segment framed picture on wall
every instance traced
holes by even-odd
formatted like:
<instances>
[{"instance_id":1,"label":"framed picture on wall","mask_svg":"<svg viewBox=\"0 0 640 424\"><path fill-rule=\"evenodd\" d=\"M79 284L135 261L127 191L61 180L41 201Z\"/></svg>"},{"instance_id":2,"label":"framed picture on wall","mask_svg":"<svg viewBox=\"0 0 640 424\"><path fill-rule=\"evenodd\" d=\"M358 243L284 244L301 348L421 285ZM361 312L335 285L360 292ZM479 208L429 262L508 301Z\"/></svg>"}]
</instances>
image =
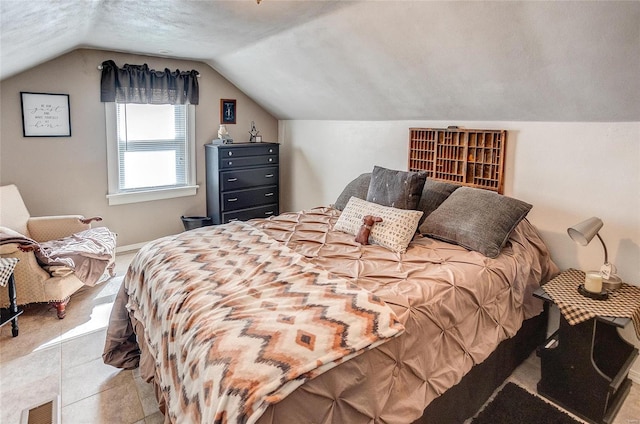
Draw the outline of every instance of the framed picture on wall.
<instances>
[{"instance_id":1,"label":"framed picture on wall","mask_svg":"<svg viewBox=\"0 0 640 424\"><path fill-rule=\"evenodd\" d=\"M236 124L236 99L221 99L220 104L220 124Z\"/></svg>"},{"instance_id":2,"label":"framed picture on wall","mask_svg":"<svg viewBox=\"0 0 640 424\"><path fill-rule=\"evenodd\" d=\"M23 129L23 137L71 137L71 132L69 95L65 94L33 93L29 92L21 92L21 98Z\"/></svg>"}]
</instances>

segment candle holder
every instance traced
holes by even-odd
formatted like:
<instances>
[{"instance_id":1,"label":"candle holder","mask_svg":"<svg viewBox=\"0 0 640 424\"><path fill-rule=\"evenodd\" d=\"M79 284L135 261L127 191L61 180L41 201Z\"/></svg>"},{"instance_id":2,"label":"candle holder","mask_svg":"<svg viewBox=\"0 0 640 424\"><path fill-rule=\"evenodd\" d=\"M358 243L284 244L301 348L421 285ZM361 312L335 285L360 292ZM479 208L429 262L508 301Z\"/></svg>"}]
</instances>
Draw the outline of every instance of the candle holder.
<instances>
[{"instance_id":1,"label":"candle holder","mask_svg":"<svg viewBox=\"0 0 640 424\"><path fill-rule=\"evenodd\" d=\"M608 299L608 293L607 291L603 289L604 290L599 293L594 293L589 291L585 289L584 284L580 284L578 287L578 292L582 295L589 298L596 300L604 300Z\"/></svg>"}]
</instances>

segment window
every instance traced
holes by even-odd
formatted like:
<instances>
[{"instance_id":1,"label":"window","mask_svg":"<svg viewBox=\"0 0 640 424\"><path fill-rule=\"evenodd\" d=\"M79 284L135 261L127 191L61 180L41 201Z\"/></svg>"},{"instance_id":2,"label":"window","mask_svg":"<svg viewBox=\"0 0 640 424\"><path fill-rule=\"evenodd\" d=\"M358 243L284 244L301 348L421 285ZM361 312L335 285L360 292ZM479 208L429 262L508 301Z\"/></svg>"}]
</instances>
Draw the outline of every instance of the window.
<instances>
[{"instance_id":1,"label":"window","mask_svg":"<svg viewBox=\"0 0 640 424\"><path fill-rule=\"evenodd\" d=\"M164 105L121 103L106 103L106 110L109 192L108 197L110 205L147 201L192 195L196 195L195 176L195 111L193 105Z\"/></svg>"}]
</instances>

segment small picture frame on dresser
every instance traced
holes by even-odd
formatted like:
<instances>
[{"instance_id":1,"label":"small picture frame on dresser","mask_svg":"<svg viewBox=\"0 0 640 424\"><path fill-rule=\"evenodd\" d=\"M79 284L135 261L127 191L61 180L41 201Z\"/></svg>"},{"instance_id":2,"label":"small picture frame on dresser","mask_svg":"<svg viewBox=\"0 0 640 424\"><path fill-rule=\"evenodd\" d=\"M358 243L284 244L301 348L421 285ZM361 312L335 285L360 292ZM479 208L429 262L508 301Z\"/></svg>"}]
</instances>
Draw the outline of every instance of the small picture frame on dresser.
<instances>
[{"instance_id":1,"label":"small picture frame on dresser","mask_svg":"<svg viewBox=\"0 0 640 424\"><path fill-rule=\"evenodd\" d=\"M255 142L261 143L262 141L262 136L260 135L256 135L255 138Z\"/></svg>"}]
</instances>

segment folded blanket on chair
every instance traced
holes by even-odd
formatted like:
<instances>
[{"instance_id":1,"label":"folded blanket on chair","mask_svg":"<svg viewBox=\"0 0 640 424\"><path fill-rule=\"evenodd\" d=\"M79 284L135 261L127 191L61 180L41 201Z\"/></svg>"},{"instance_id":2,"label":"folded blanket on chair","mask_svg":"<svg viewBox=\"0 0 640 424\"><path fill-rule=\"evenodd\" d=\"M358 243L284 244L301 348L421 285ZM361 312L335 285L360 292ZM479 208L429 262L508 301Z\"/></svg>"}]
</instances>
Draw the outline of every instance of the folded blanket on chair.
<instances>
[{"instance_id":1,"label":"folded blanket on chair","mask_svg":"<svg viewBox=\"0 0 640 424\"><path fill-rule=\"evenodd\" d=\"M113 265L113 259L116 245L116 235L105 227L98 227L86 230L61 239L40 243L40 249L36 251L36 256L41 263L50 266L67 266L73 270L78 278L85 284L91 286L96 284L109 265ZM113 275L113 266L108 271Z\"/></svg>"},{"instance_id":2,"label":"folded blanket on chair","mask_svg":"<svg viewBox=\"0 0 640 424\"><path fill-rule=\"evenodd\" d=\"M95 285L107 269L113 276L113 260L116 244L116 235L105 227L92 228L61 239L53 240L39 243L23 235L5 227L0 227L0 244L17 243L22 250L34 250L39 263L50 271L53 276L61 276L60 271L62 266L73 270L78 278L85 284L91 286Z\"/></svg>"},{"instance_id":3,"label":"folded blanket on chair","mask_svg":"<svg viewBox=\"0 0 640 424\"><path fill-rule=\"evenodd\" d=\"M18 232L6 227L0 227L0 245L11 244L17 244L24 250L30 250L37 249L39 244L34 240L23 235ZM25 249L30 248L32 249Z\"/></svg>"}]
</instances>

